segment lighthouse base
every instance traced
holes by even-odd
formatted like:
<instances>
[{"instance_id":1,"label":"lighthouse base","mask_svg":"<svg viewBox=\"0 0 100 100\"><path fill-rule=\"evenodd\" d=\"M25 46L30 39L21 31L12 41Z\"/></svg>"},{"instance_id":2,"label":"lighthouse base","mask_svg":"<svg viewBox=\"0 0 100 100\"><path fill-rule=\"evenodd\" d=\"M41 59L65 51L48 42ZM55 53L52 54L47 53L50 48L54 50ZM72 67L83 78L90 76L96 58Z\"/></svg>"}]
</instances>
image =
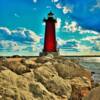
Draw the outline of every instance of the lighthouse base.
<instances>
[{"instance_id":1,"label":"lighthouse base","mask_svg":"<svg viewBox=\"0 0 100 100\"><path fill-rule=\"evenodd\" d=\"M60 54L57 52L42 52L38 55L41 56L45 56L49 55L58 56Z\"/></svg>"}]
</instances>

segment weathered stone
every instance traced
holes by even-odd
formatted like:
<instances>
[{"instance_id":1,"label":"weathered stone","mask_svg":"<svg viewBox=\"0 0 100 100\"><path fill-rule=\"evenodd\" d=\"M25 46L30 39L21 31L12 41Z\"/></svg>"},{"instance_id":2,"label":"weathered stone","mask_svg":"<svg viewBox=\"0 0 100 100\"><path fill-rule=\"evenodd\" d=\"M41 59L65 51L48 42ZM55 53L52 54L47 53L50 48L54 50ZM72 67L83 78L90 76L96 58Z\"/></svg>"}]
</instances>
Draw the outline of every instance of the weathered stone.
<instances>
[{"instance_id":1,"label":"weathered stone","mask_svg":"<svg viewBox=\"0 0 100 100\"><path fill-rule=\"evenodd\" d=\"M44 63L53 59L55 57L51 54L46 55L48 56L43 56L38 58L36 61L38 63Z\"/></svg>"},{"instance_id":2,"label":"weathered stone","mask_svg":"<svg viewBox=\"0 0 100 100\"><path fill-rule=\"evenodd\" d=\"M88 96L83 98L82 100L100 100L100 87L95 87L97 88L92 89Z\"/></svg>"},{"instance_id":3,"label":"weathered stone","mask_svg":"<svg viewBox=\"0 0 100 100\"><path fill-rule=\"evenodd\" d=\"M47 89L49 91L56 94L56 95L60 96L65 95L69 98L71 94L71 87L70 83L66 81L60 77L58 75L53 66L48 67L46 66L41 66L43 67L39 67L39 68L35 70L35 76L37 80L38 81L45 85L45 86Z\"/></svg>"},{"instance_id":4,"label":"weathered stone","mask_svg":"<svg viewBox=\"0 0 100 100\"><path fill-rule=\"evenodd\" d=\"M8 68L14 72L18 74L22 74L28 72L30 72L30 69L26 66L22 64L19 62L12 61L14 62L9 62L7 66L7 68Z\"/></svg>"},{"instance_id":5,"label":"weathered stone","mask_svg":"<svg viewBox=\"0 0 100 100\"><path fill-rule=\"evenodd\" d=\"M20 60L16 61L11 59L7 59L7 61L1 61L0 63L1 69L4 68L1 66L4 66L5 70L2 70L0 72L0 100L82 100L82 97L87 96L91 88L91 75L89 71L88 71L78 64L78 62L62 57L53 57L49 55L50 56L45 56L36 58L34 59L32 58L24 59L24 63Z\"/></svg>"},{"instance_id":6,"label":"weathered stone","mask_svg":"<svg viewBox=\"0 0 100 100\"><path fill-rule=\"evenodd\" d=\"M88 71L80 67L80 65L72 64L74 63L70 63L66 62L68 63L66 64L59 63L54 66L56 69L60 77L61 76L62 78L66 78L79 77L84 76L90 79L91 79L91 73Z\"/></svg>"},{"instance_id":7,"label":"weathered stone","mask_svg":"<svg viewBox=\"0 0 100 100\"><path fill-rule=\"evenodd\" d=\"M4 70L8 69L6 67L1 65L0 68L0 73L3 69Z\"/></svg>"},{"instance_id":8,"label":"weathered stone","mask_svg":"<svg viewBox=\"0 0 100 100\"><path fill-rule=\"evenodd\" d=\"M5 84L3 82L7 83L6 84L10 83L11 85L16 84L16 79L18 78L17 74L9 70L4 70L0 72L0 84Z\"/></svg>"},{"instance_id":9,"label":"weathered stone","mask_svg":"<svg viewBox=\"0 0 100 100\"><path fill-rule=\"evenodd\" d=\"M74 100L81 100L82 98L83 97L88 95L91 88L91 82L88 78L84 77L75 77L69 81L71 81L72 88L72 92L71 99Z\"/></svg>"},{"instance_id":10,"label":"weathered stone","mask_svg":"<svg viewBox=\"0 0 100 100\"><path fill-rule=\"evenodd\" d=\"M48 91L47 90L42 84L37 82L38 83L34 83L30 84L30 90L33 94L35 98L36 97L41 100L57 100L57 97L53 94Z\"/></svg>"},{"instance_id":11,"label":"weathered stone","mask_svg":"<svg viewBox=\"0 0 100 100\"><path fill-rule=\"evenodd\" d=\"M44 63L44 65L51 66L52 66L52 62L48 61L49 62Z\"/></svg>"},{"instance_id":12,"label":"weathered stone","mask_svg":"<svg viewBox=\"0 0 100 100\"><path fill-rule=\"evenodd\" d=\"M33 94L31 92L22 90L19 90L20 96L20 100L37 100L34 96L33 98Z\"/></svg>"},{"instance_id":13,"label":"weathered stone","mask_svg":"<svg viewBox=\"0 0 100 100\"><path fill-rule=\"evenodd\" d=\"M91 88L91 81L87 78L83 76L84 77L75 77L72 79L71 80L71 84L77 87L87 87Z\"/></svg>"},{"instance_id":14,"label":"weathered stone","mask_svg":"<svg viewBox=\"0 0 100 100\"><path fill-rule=\"evenodd\" d=\"M35 60L36 59L30 58L26 59L22 59L21 62L23 64L30 68L35 68L36 63Z\"/></svg>"}]
</instances>

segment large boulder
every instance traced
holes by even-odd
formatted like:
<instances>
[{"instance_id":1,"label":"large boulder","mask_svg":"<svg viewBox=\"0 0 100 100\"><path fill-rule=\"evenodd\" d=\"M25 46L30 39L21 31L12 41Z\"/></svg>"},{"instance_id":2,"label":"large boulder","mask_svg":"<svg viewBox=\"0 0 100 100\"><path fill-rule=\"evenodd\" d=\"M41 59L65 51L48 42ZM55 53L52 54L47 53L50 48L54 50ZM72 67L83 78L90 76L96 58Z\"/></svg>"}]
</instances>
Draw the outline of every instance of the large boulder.
<instances>
[{"instance_id":1,"label":"large boulder","mask_svg":"<svg viewBox=\"0 0 100 100\"><path fill-rule=\"evenodd\" d=\"M72 91L71 86L69 82L70 81L67 81L62 78L58 76L58 74L53 66L42 66L40 67L35 70L34 69L35 76L38 82L40 82L45 86L47 90L57 95L58 96L64 97L63 96L63 95L67 96L69 99Z\"/></svg>"},{"instance_id":2,"label":"large boulder","mask_svg":"<svg viewBox=\"0 0 100 100\"><path fill-rule=\"evenodd\" d=\"M30 68L35 68L37 64L36 64L35 60L37 59L33 58L29 58L27 59L23 59L22 58L21 63Z\"/></svg>"},{"instance_id":3,"label":"large boulder","mask_svg":"<svg viewBox=\"0 0 100 100\"><path fill-rule=\"evenodd\" d=\"M90 79L91 79L91 72L88 71L83 68L79 65L76 64L69 61L70 62L66 62L66 64L64 63L59 63L54 66L57 71L59 75L60 76L65 79L68 78L79 77L84 76Z\"/></svg>"},{"instance_id":4,"label":"large boulder","mask_svg":"<svg viewBox=\"0 0 100 100\"><path fill-rule=\"evenodd\" d=\"M80 87L78 86L83 87L87 87L91 88L91 82L88 78L83 76L84 77L75 77L70 80L72 85L77 86L75 87Z\"/></svg>"},{"instance_id":5,"label":"large boulder","mask_svg":"<svg viewBox=\"0 0 100 100\"><path fill-rule=\"evenodd\" d=\"M12 100L16 98L17 100L19 96L17 87L16 86L16 81L18 77L17 74L16 74L9 70L3 70L5 71L1 71L0 74L0 90L1 100L8 100L9 97L9 100Z\"/></svg>"},{"instance_id":6,"label":"large boulder","mask_svg":"<svg viewBox=\"0 0 100 100\"><path fill-rule=\"evenodd\" d=\"M88 95L91 88L91 82L88 78L84 77L74 77L74 78L69 81L71 81L72 89L71 99L74 100L79 100L83 98L81 97L84 97Z\"/></svg>"},{"instance_id":7,"label":"large boulder","mask_svg":"<svg viewBox=\"0 0 100 100\"><path fill-rule=\"evenodd\" d=\"M83 98L83 100L100 100L100 86L98 87L97 87L91 90L91 91L88 96Z\"/></svg>"},{"instance_id":8,"label":"large boulder","mask_svg":"<svg viewBox=\"0 0 100 100\"><path fill-rule=\"evenodd\" d=\"M67 59L63 57L54 57L51 55L46 55L48 56L39 57L34 59L34 58L26 58L20 61L15 61L9 60L9 62L7 61L1 61L0 64L0 100L82 100L82 97L86 97L88 95L91 88L91 73L87 70L83 68L83 67L79 65L78 61L74 60ZM90 99L85 99L88 100L92 100ZM89 98L90 94L89 96L86 98Z\"/></svg>"},{"instance_id":9,"label":"large boulder","mask_svg":"<svg viewBox=\"0 0 100 100\"><path fill-rule=\"evenodd\" d=\"M47 89L44 84L40 83L41 82L36 82L36 81L33 76L34 76L32 72L26 73L25 73L22 75L18 75L10 70L5 70L1 72L0 73L0 100L67 100L67 96L65 96L63 95L62 97L54 94L54 93L51 92L47 90Z\"/></svg>"},{"instance_id":10,"label":"large boulder","mask_svg":"<svg viewBox=\"0 0 100 100\"><path fill-rule=\"evenodd\" d=\"M19 62L13 61L11 62L9 62L7 66L6 64L5 66L14 72L21 75L22 74L28 72L30 72L30 69L26 66Z\"/></svg>"},{"instance_id":11,"label":"large boulder","mask_svg":"<svg viewBox=\"0 0 100 100\"><path fill-rule=\"evenodd\" d=\"M37 98L39 100L58 100L56 96L48 91L41 83L37 82L30 84L30 90L33 94L33 96Z\"/></svg>"},{"instance_id":12,"label":"large boulder","mask_svg":"<svg viewBox=\"0 0 100 100\"><path fill-rule=\"evenodd\" d=\"M47 56L38 57L36 61L38 63L45 63L46 61L50 61L54 59L54 56L52 54L48 54Z\"/></svg>"},{"instance_id":13,"label":"large boulder","mask_svg":"<svg viewBox=\"0 0 100 100\"><path fill-rule=\"evenodd\" d=\"M4 70L8 69L6 67L1 65L0 68L0 73L3 69Z\"/></svg>"},{"instance_id":14,"label":"large boulder","mask_svg":"<svg viewBox=\"0 0 100 100\"><path fill-rule=\"evenodd\" d=\"M35 93L34 96L32 91L30 91L30 84L34 83L32 79L32 81L25 77L20 75L18 75L15 73L9 70L5 70L1 72L0 75L0 100L37 100L39 99L35 98ZM40 100L42 100L41 98Z\"/></svg>"}]
</instances>

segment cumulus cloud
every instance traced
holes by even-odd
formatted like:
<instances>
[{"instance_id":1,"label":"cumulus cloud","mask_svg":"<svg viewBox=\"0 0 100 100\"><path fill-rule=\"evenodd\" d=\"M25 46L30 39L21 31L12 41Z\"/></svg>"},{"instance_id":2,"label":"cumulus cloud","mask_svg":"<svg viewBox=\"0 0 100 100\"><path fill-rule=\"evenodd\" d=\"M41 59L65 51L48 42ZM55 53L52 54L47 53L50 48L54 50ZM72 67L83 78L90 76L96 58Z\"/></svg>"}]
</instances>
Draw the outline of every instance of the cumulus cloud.
<instances>
[{"instance_id":1,"label":"cumulus cloud","mask_svg":"<svg viewBox=\"0 0 100 100\"><path fill-rule=\"evenodd\" d=\"M37 1L38 0L33 0L33 3L36 3Z\"/></svg>"},{"instance_id":2,"label":"cumulus cloud","mask_svg":"<svg viewBox=\"0 0 100 100\"><path fill-rule=\"evenodd\" d=\"M83 38L83 39L81 39L80 44L82 44L82 45L84 44L88 50L89 49L91 52L93 52L95 51L98 52L99 51L100 52L100 35L99 34L94 36L88 36ZM82 43L84 43L82 44ZM83 50L84 50L84 49Z\"/></svg>"},{"instance_id":3,"label":"cumulus cloud","mask_svg":"<svg viewBox=\"0 0 100 100\"><path fill-rule=\"evenodd\" d=\"M81 34L93 34L98 35L100 33L93 30L83 29L81 26L80 27L76 21L67 22L66 20L64 27L63 28L65 32L70 32L74 33L75 32L79 32Z\"/></svg>"},{"instance_id":4,"label":"cumulus cloud","mask_svg":"<svg viewBox=\"0 0 100 100\"><path fill-rule=\"evenodd\" d=\"M65 28L66 30L67 31L76 32L78 30L77 23L74 21L70 22L72 23L65 22L64 30Z\"/></svg>"},{"instance_id":5,"label":"cumulus cloud","mask_svg":"<svg viewBox=\"0 0 100 100\"><path fill-rule=\"evenodd\" d=\"M95 41L95 44L97 45L93 46L92 50L95 51L99 51L100 53L100 41Z\"/></svg>"},{"instance_id":6,"label":"cumulus cloud","mask_svg":"<svg viewBox=\"0 0 100 100\"><path fill-rule=\"evenodd\" d=\"M25 51L25 50L30 52L31 51L37 51L38 53L39 49L38 48L42 46L39 46L40 40L40 36L39 36L34 32L31 30L29 30L25 28L19 28L15 30L11 30L6 27L0 27L0 50L2 51L6 50L7 52L12 51L21 51L21 52Z\"/></svg>"},{"instance_id":7,"label":"cumulus cloud","mask_svg":"<svg viewBox=\"0 0 100 100\"><path fill-rule=\"evenodd\" d=\"M92 11L93 11L97 9L98 8L100 8L100 0L96 0L96 4L92 6L93 7L89 10Z\"/></svg>"},{"instance_id":8,"label":"cumulus cloud","mask_svg":"<svg viewBox=\"0 0 100 100\"><path fill-rule=\"evenodd\" d=\"M66 40L60 39L62 38L57 38L57 45L60 46L64 46L62 45L66 44Z\"/></svg>"},{"instance_id":9,"label":"cumulus cloud","mask_svg":"<svg viewBox=\"0 0 100 100\"><path fill-rule=\"evenodd\" d=\"M100 52L100 35L99 37L97 36L86 36L88 37L83 37L85 38L78 40L80 39L76 40L78 39L70 39L66 40L68 39L65 40L61 38L59 38L57 39L58 43L58 45L60 49L61 54L64 53L62 54L66 53L65 54L68 52L72 52L72 55L74 53L75 55L75 52L79 54L79 55L84 54L88 55L89 54L90 55L94 52L98 52L96 51Z\"/></svg>"},{"instance_id":10,"label":"cumulus cloud","mask_svg":"<svg viewBox=\"0 0 100 100\"><path fill-rule=\"evenodd\" d=\"M56 28L59 29L61 26L61 18L57 18Z\"/></svg>"},{"instance_id":11,"label":"cumulus cloud","mask_svg":"<svg viewBox=\"0 0 100 100\"><path fill-rule=\"evenodd\" d=\"M6 27L0 27L0 34L2 34L2 33L6 35L11 35L11 31Z\"/></svg>"},{"instance_id":12,"label":"cumulus cloud","mask_svg":"<svg viewBox=\"0 0 100 100\"><path fill-rule=\"evenodd\" d=\"M80 42L78 40L74 39L65 40L61 38L59 38L57 39L58 43L57 41L58 45L58 46L60 49L65 51L66 49L66 52L71 51L77 51L76 46L77 48L77 44Z\"/></svg>"},{"instance_id":13,"label":"cumulus cloud","mask_svg":"<svg viewBox=\"0 0 100 100\"><path fill-rule=\"evenodd\" d=\"M19 28L15 30L11 30L6 27L0 27L0 39L2 39L7 40L5 39L9 40L13 40L12 39L15 41L24 42L35 42L33 41L38 42L40 41L40 37L34 32L31 30L29 30L25 28Z\"/></svg>"},{"instance_id":14,"label":"cumulus cloud","mask_svg":"<svg viewBox=\"0 0 100 100\"><path fill-rule=\"evenodd\" d=\"M63 9L63 13L65 14L73 12L72 11L72 9L68 7L64 6Z\"/></svg>"},{"instance_id":15,"label":"cumulus cloud","mask_svg":"<svg viewBox=\"0 0 100 100\"><path fill-rule=\"evenodd\" d=\"M100 35L95 35L97 36L89 36L82 39L83 40L89 41L93 43L95 41L99 41L100 39Z\"/></svg>"},{"instance_id":16,"label":"cumulus cloud","mask_svg":"<svg viewBox=\"0 0 100 100\"><path fill-rule=\"evenodd\" d=\"M91 46L89 46L83 45L79 43L79 45L78 43L76 48L80 51L78 52L91 52L92 50L91 51Z\"/></svg>"},{"instance_id":17,"label":"cumulus cloud","mask_svg":"<svg viewBox=\"0 0 100 100\"><path fill-rule=\"evenodd\" d=\"M53 2L58 2L60 0L50 0Z\"/></svg>"},{"instance_id":18,"label":"cumulus cloud","mask_svg":"<svg viewBox=\"0 0 100 100\"><path fill-rule=\"evenodd\" d=\"M58 9L61 9L62 7L63 6L59 3L57 3L56 6Z\"/></svg>"},{"instance_id":19,"label":"cumulus cloud","mask_svg":"<svg viewBox=\"0 0 100 100\"><path fill-rule=\"evenodd\" d=\"M61 3L57 3L56 6L56 8L61 9L62 9L63 14L72 13L73 9L73 7L71 6L66 6L68 5L62 6Z\"/></svg>"},{"instance_id":20,"label":"cumulus cloud","mask_svg":"<svg viewBox=\"0 0 100 100\"><path fill-rule=\"evenodd\" d=\"M84 52L84 53L87 52L91 52L92 51L92 47L90 46L84 45L86 44L81 44L81 41L74 40L70 40L66 42L66 50L69 51L69 50L75 52L81 52L79 53ZM64 44L64 46L65 46L65 45Z\"/></svg>"},{"instance_id":21,"label":"cumulus cloud","mask_svg":"<svg viewBox=\"0 0 100 100\"><path fill-rule=\"evenodd\" d=\"M7 40L1 40L0 42L0 46L1 48L0 49L7 50L11 50L16 51L20 49L17 43L18 42Z\"/></svg>"},{"instance_id":22,"label":"cumulus cloud","mask_svg":"<svg viewBox=\"0 0 100 100\"><path fill-rule=\"evenodd\" d=\"M93 44L91 45L93 46L91 46L93 51L100 51L100 35L96 35L98 36L89 36L85 38L84 38L81 40L88 41Z\"/></svg>"}]
</instances>

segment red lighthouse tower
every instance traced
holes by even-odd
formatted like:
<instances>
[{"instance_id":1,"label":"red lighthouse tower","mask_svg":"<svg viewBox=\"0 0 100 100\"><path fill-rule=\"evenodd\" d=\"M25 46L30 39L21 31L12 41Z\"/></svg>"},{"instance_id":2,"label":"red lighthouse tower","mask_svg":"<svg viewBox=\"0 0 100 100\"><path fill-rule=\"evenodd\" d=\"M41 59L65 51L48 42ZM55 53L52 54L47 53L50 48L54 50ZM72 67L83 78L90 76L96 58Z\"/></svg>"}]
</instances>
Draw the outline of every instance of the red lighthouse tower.
<instances>
[{"instance_id":1,"label":"red lighthouse tower","mask_svg":"<svg viewBox=\"0 0 100 100\"><path fill-rule=\"evenodd\" d=\"M58 55L57 47L56 36L55 32L56 33L55 25L57 21L56 22L56 18L55 20L53 16L54 15L51 11L48 15L48 18L46 19L44 19L45 25L46 23L45 32L44 45L44 47L42 55L53 54L54 55Z\"/></svg>"}]
</instances>

